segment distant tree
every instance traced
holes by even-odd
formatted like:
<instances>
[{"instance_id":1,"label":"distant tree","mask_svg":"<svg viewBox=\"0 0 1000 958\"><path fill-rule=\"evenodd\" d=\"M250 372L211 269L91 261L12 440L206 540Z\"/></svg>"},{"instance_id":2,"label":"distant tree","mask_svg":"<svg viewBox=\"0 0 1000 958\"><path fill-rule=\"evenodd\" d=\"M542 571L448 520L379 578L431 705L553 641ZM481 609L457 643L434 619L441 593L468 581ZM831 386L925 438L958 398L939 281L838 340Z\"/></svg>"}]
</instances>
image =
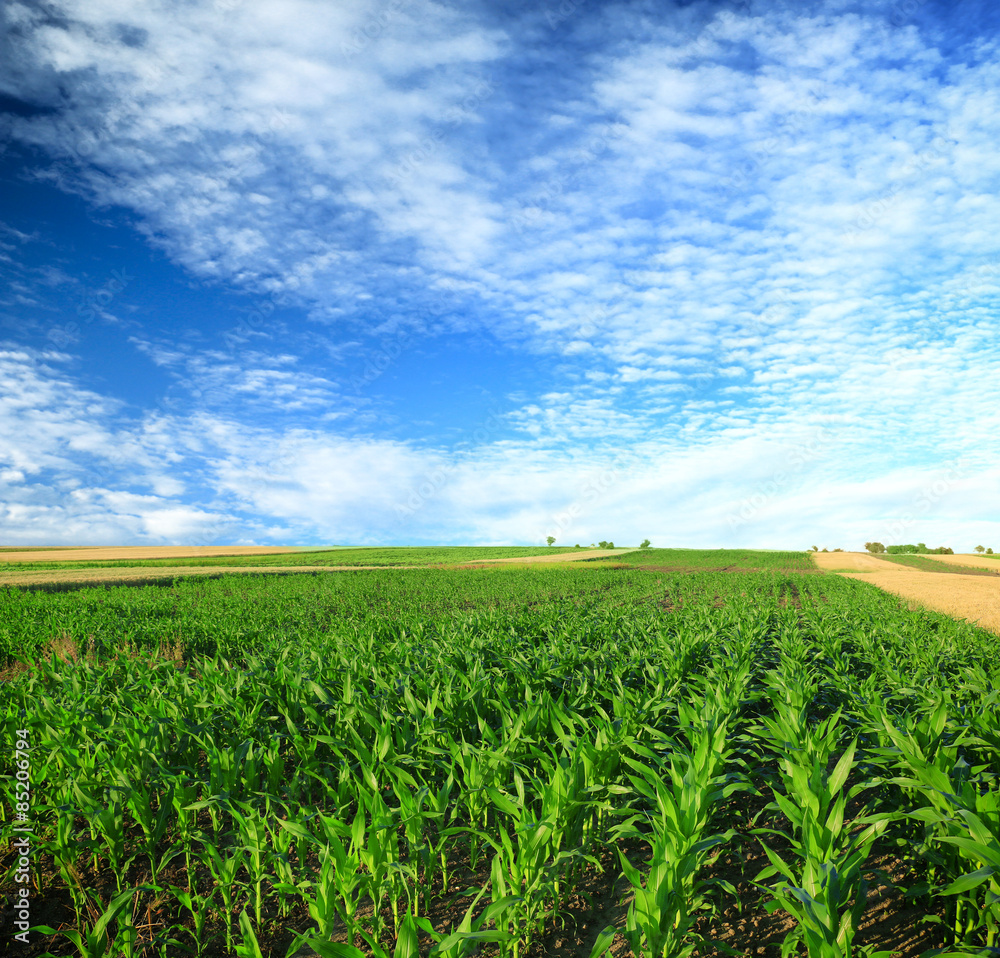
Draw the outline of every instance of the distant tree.
<instances>
[{"instance_id":1,"label":"distant tree","mask_svg":"<svg viewBox=\"0 0 1000 958\"><path fill-rule=\"evenodd\" d=\"M879 542L868 542L864 544L866 549L869 553L876 554L880 554L885 552L885 546Z\"/></svg>"},{"instance_id":2,"label":"distant tree","mask_svg":"<svg viewBox=\"0 0 1000 958\"><path fill-rule=\"evenodd\" d=\"M811 548L811 551L816 552L820 551L819 550L817 546L813 545Z\"/></svg>"},{"instance_id":3,"label":"distant tree","mask_svg":"<svg viewBox=\"0 0 1000 958\"><path fill-rule=\"evenodd\" d=\"M550 535L546 539L547 545L551 547L551 546L555 543L556 539L555 537Z\"/></svg>"},{"instance_id":4,"label":"distant tree","mask_svg":"<svg viewBox=\"0 0 1000 958\"><path fill-rule=\"evenodd\" d=\"M609 541L611 542L608 542L607 547L609 549L614 549L615 547L613 541Z\"/></svg>"},{"instance_id":5,"label":"distant tree","mask_svg":"<svg viewBox=\"0 0 1000 958\"><path fill-rule=\"evenodd\" d=\"M832 551L835 552L842 552L845 551L841 548L836 548Z\"/></svg>"},{"instance_id":6,"label":"distant tree","mask_svg":"<svg viewBox=\"0 0 1000 958\"><path fill-rule=\"evenodd\" d=\"M581 548L580 544L575 544L574 548L578 549Z\"/></svg>"},{"instance_id":7,"label":"distant tree","mask_svg":"<svg viewBox=\"0 0 1000 958\"><path fill-rule=\"evenodd\" d=\"M976 545L975 550L976 552L982 554L985 550L984 546L980 545Z\"/></svg>"},{"instance_id":8,"label":"distant tree","mask_svg":"<svg viewBox=\"0 0 1000 958\"><path fill-rule=\"evenodd\" d=\"M929 551L925 543L918 543L915 550L919 553L926 553Z\"/></svg>"},{"instance_id":9,"label":"distant tree","mask_svg":"<svg viewBox=\"0 0 1000 958\"><path fill-rule=\"evenodd\" d=\"M645 549L649 548L651 544L648 538L643 540L643 541L640 545L640 549Z\"/></svg>"},{"instance_id":10,"label":"distant tree","mask_svg":"<svg viewBox=\"0 0 1000 958\"><path fill-rule=\"evenodd\" d=\"M987 548L986 550L986 554L991 555L993 555L994 554L992 548Z\"/></svg>"},{"instance_id":11,"label":"distant tree","mask_svg":"<svg viewBox=\"0 0 1000 958\"><path fill-rule=\"evenodd\" d=\"M829 550L825 547L821 550L823 553L827 553Z\"/></svg>"},{"instance_id":12,"label":"distant tree","mask_svg":"<svg viewBox=\"0 0 1000 958\"><path fill-rule=\"evenodd\" d=\"M607 541L603 540L598 543L598 545L601 549L605 549L609 548L609 544Z\"/></svg>"}]
</instances>

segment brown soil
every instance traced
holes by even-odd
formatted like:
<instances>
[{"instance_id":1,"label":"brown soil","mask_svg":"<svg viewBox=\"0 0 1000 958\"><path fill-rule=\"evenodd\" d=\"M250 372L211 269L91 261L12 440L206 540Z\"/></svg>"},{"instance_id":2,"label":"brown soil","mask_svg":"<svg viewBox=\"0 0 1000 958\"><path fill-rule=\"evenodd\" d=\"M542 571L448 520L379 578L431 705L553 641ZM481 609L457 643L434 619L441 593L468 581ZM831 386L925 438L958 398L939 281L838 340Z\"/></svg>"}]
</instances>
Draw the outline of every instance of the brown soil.
<instances>
[{"instance_id":1,"label":"brown soil","mask_svg":"<svg viewBox=\"0 0 1000 958\"><path fill-rule=\"evenodd\" d=\"M1000 583L995 576L983 574L981 570L963 572L958 561L954 562L954 574L942 575L892 563L866 553L811 553L818 566L828 572L834 572L869 583L918 605L967 621L1000 634ZM969 561L974 557L964 556L934 556L935 559Z\"/></svg>"},{"instance_id":2,"label":"brown soil","mask_svg":"<svg viewBox=\"0 0 1000 958\"><path fill-rule=\"evenodd\" d=\"M864 581L917 604L975 624L1000 635L1000 583L993 576L965 575L938 575L898 566L898 570L863 573L842 573L847 577Z\"/></svg>"},{"instance_id":3,"label":"brown soil","mask_svg":"<svg viewBox=\"0 0 1000 958\"><path fill-rule=\"evenodd\" d=\"M788 823L765 807L771 796L765 787L763 796L736 796L719 809L715 820L732 825L740 832L703 871L703 878L729 881L739 897L717 894L718 912L700 917L694 929L707 939L739 950L743 954L779 958L783 938L795 922L785 911L766 912L771 893L752 882L768 862L760 838L788 860L792 856L787 841L777 835L756 836L749 833L753 827L786 828ZM642 873L646 871L650 846L636 838L617 842L595 853L599 866L588 865L577 880L557 922L551 920L523 956L529 958L588 958L601 931L609 925L623 928L632 895L627 879L620 874L619 849ZM913 877L887 837L875 844L867 869L870 879L866 909L855 943L891 951L895 958L912 958L944 944L942 926L923 923L924 915L944 913L905 898L901 886ZM491 855L484 855L473 870L464 843L456 843L449 857L450 893L425 902L423 912L439 930L457 925L474 899L466 890L488 885ZM36 858L38 884L31 899L32 923L63 929L76 927L72 898L50 855L39 852ZM146 947L153 936L166 934L190 941L192 918L175 902L149 892L137 893L130 909ZM315 927L301 902L282 918L265 882L263 921L257 932L264 956L286 955L294 932L305 932ZM116 892L115 877L105 866L94 872L89 858L82 856L75 862L79 879L89 894L90 927ZM189 876L180 856L160 874L160 884L186 888L190 881L205 892L212 888L212 878L202 866ZM65 936L49 937L36 932L18 954L28 958L77 953ZM213 957L226 955L222 915L215 909L205 931L213 939L204 953ZM124 887L141 885L151 879L145 855L139 854L122 877ZM619 931L609 953L616 958L625 958L632 953ZM237 895L236 916L251 903L245 890ZM198 827L210 831L209 812L197 812ZM701 956L720 956L722 952L709 944L696 951ZM314 852L310 851L303 870L319 867ZM130 827L129 846L140 839L139 829ZM394 945L390 931L381 940L390 953ZM387 929L392 927L391 909L382 911ZM371 918L371 905L359 910L359 918ZM346 942L343 928L332 936L335 941ZM850 814L860 813L858 798L849 807ZM296 953L304 958L316 954L305 948ZM426 954L431 942L425 941L421 952ZM294 845L289 858L298 861ZM239 941L239 929L234 921L234 935ZM81 818L77 830L87 828Z\"/></svg>"},{"instance_id":4,"label":"brown soil","mask_svg":"<svg viewBox=\"0 0 1000 958\"><path fill-rule=\"evenodd\" d=\"M541 555L522 557L487 559L477 560L473 563L465 563L458 566L460 568L465 568L490 564L525 563L543 563L580 561L615 556L636 551L636 549L611 549L607 550L597 549L583 549L573 552L558 553L551 555Z\"/></svg>"},{"instance_id":5,"label":"brown soil","mask_svg":"<svg viewBox=\"0 0 1000 958\"><path fill-rule=\"evenodd\" d=\"M881 571L885 569L885 562L870 554L853 552L833 553L820 553L814 552L810 554L819 568L825 571L841 572L848 571L860 572Z\"/></svg>"}]
</instances>

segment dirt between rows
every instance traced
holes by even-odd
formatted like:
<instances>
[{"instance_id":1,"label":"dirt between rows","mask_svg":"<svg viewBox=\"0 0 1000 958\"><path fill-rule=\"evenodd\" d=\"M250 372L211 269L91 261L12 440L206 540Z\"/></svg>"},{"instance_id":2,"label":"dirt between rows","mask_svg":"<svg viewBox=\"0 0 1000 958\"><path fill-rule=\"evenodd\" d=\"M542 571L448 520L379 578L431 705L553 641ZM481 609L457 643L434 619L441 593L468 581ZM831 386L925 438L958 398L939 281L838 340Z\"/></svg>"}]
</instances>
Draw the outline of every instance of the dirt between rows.
<instances>
[{"instance_id":1,"label":"dirt between rows","mask_svg":"<svg viewBox=\"0 0 1000 958\"><path fill-rule=\"evenodd\" d=\"M784 910L766 911L771 892L753 882L767 862L764 843L784 858L795 858L786 837L778 835L755 836L753 828L788 829L783 816L766 808L773 795L765 784L760 795L738 794L719 806L713 823L718 829L726 822L738 833L705 865L700 876L709 882L723 880L734 886L737 898L717 891L711 894L720 909L701 915L693 929L711 942L697 952L707 958L719 958L726 953L720 945L749 957L780 958L784 936L795 922ZM909 899L903 890L923 878L916 861L902 856L892 837L877 838L864 871L870 882L855 945L888 950L896 958L912 958L945 945L947 901ZM599 864L587 866L576 880L558 922L550 921L524 953L525 958L588 958L603 928L609 925L622 929L634 896L620 866L619 854L644 872L650 859L650 847L643 838L628 838L592 850ZM456 840L447 850L451 892L424 899L422 912L437 929L457 926L473 901L471 892L490 883L490 857L484 854L475 865L469 860L468 848ZM140 949L149 944L154 934L193 935L192 917L167 896L137 891L132 908ZM40 893L33 899L33 921L59 928L76 926L72 898L50 854L38 855ZM288 917L279 916L274 895L265 895L258 935L263 955L287 954L294 934L316 928L301 902L294 904ZM137 888L152 880L142 854L130 859L124 875L116 876L107 866L94 871L86 854L74 864L94 902L100 903L91 920L116 893L116 879ZM169 860L159 875L162 886L210 891L214 880L201 865L189 873L180 857ZM68 939L36 935L22 951L25 958L75 954ZM206 955L215 958L231 954L223 948L224 921L216 907L207 921L203 939ZM318 871L320 863L314 849L301 861L295 845L288 852L290 862L303 872ZM629 958L633 954L620 930L611 947L612 958ZM846 819L849 823L864 810L864 791L848 803ZM233 915L251 907L249 889L237 893ZM207 831L212 827L208 809L195 810L195 825ZM331 938L347 944L346 931L338 921ZM137 825L130 826L129 843L139 845L143 839ZM370 902L360 907L358 916L367 921L374 914ZM392 928L392 910L387 905L381 913L386 929ZM391 952L394 942L388 929L382 937L382 946ZM303 946L294 958L316 958L316 952ZM859 783L861 774L856 768L847 782L848 789ZM163 840L155 857L160 860L174 836ZM773 765L761 770L770 779L777 771ZM9 868L12 858L6 854L0 864ZM924 922L925 915L939 920L935 925ZM3 917L9 921L14 911L8 907ZM424 954L431 943L424 937L422 950ZM85 820L77 819L77 829L85 829ZM10 882L0 890L9 894Z\"/></svg>"},{"instance_id":2,"label":"dirt between rows","mask_svg":"<svg viewBox=\"0 0 1000 958\"><path fill-rule=\"evenodd\" d=\"M1000 581L991 576L973 573L963 574L956 568L955 574L941 575L891 563L865 553L814 553L813 557L820 568L871 584L911 602L972 623L996 633L1000 634ZM986 558L962 555L940 556L932 558L943 560L957 560L950 565L957 566L977 558Z\"/></svg>"}]
</instances>

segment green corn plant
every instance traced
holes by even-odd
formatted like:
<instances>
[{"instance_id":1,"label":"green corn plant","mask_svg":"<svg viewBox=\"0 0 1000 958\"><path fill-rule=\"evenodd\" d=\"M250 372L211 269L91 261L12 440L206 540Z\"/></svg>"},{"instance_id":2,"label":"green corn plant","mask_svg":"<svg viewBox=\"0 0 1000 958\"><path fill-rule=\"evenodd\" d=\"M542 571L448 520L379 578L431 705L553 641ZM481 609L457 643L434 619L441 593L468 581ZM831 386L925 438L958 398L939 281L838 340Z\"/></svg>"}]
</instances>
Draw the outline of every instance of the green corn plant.
<instances>
[{"instance_id":1,"label":"green corn plant","mask_svg":"<svg viewBox=\"0 0 1000 958\"><path fill-rule=\"evenodd\" d=\"M970 832L969 836L944 835L939 841L950 843L960 848L968 858L981 863L981 867L956 879L940 890L939 895L967 895L975 889L985 886L982 900L965 898L968 903L967 913L958 908L956 919L956 940L966 942L976 932L985 931L985 945L992 947L1000 943L1000 860L1000 831L996 815L998 799L993 793L993 821L988 824L978 815L966 809L959 809L958 814Z\"/></svg>"},{"instance_id":2,"label":"green corn plant","mask_svg":"<svg viewBox=\"0 0 1000 958\"><path fill-rule=\"evenodd\" d=\"M281 826L294 835L305 833L318 848L320 868L315 881L303 880L293 887L305 903L311 918L316 922L320 935L329 938L338 918L342 921L351 944L362 930L356 915L360 904L369 893L373 879L370 872L362 871L363 853L360 849L364 840L365 819L360 811L351 830L351 849L346 848L342 838L348 828L332 816L322 816L324 836L316 836L297 823L282 821ZM376 935L380 934L379 916L376 909Z\"/></svg>"},{"instance_id":3,"label":"green corn plant","mask_svg":"<svg viewBox=\"0 0 1000 958\"><path fill-rule=\"evenodd\" d=\"M208 810L212 823L213 840L218 841L222 835L223 811L229 799L229 795L224 793L211 796L183 807L183 811L196 813L204 808ZM198 839L204 841L203 836Z\"/></svg>"},{"instance_id":4,"label":"green corn plant","mask_svg":"<svg viewBox=\"0 0 1000 958\"><path fill-rule=\"evenodd\" d=\"M206 921L210 912L216 889L213 889L206 894L202 895L193 890L170 887L168 892L192 915L194 930L185 929L193 938L195 953L199 957L210 943L205 934Z\"/></svg>"},{"instance_id":5,"label":"green corn plant","mask_svg":"<svg viewBox=\"0 0 1000 958\"><path fill-rule=\"evenodd\" d=\"M202 858L214 878L222 903L223 913L225 918L226 948L231 951L233 947L232 938L232 927L235 908L236 893L243 883L237 878L244 864L245 853L242 848L229 849L228 854L213 843L207 843L202 846L203 854Z\"/></svg>"},{"instance_id":6,"label":"green corn plant","mask_svg":"<svg viewBox=\"0 0 1000 958\"><path fill-rule=\"evenodd\" d=\"M711 837L692 843L665 831L653 838L651 864L645 880L620 849L619 853L623 872L632 887L634 898L628 910L624 932L633 954L642 958L684 958L694 953L698 942L689 939L689 933L705 896L705 884L694 877L708 859L708 853L719 844L721 838ZM606 947L610 947L611 941L607 940Z\"/></svg>"},{"instance_id":7,"label":"green corn plant","mask_svg":"<svg viewBox=\"0 0 1000 958\"><path fill-rule=\"evenodd\" d=\"M127 787L111 785L107 789L107 804L84 792L78 785L73 785L74 793L89 822L103 840L102 849L110 867L115 876L118 891L122 890L121 885L125 869L131 858L126 859L126 838L124 808L125 804L121 797L127 793Z\"/></svg>"},{"instance_id":8,"label":"green corn plant","mask_svg":"<svg viewBox=\"0 0 1000 958\"><path fill-rule=\"evenodd\" d=\"M134 926L130 920L117 920L117 933L113 936L109 927L125 909L139 891L158 890L152 886L142 886L123 890L112 900L105 910L96 920L91 930L82 932L76 929L58 930L46 925L33 926L35 930L48 935L63 935L75 945L80 958L119 958L123 956L130 958L135 954L136 935Z\"/></svg>"},{"instance_id":9,"label":"green corn plant","mask_svg":"<svg viewBox=\"0 0 1000 958\"><path fill-rule=\"evenodd\" d=\"M790 820L791 832L756 828L755 834L779 834L789 842L797 858L794 864L787 863L765 843L763 847L771 863L754 879L757 884L777 874L784 880L770 889L775 898L768 909L783 908L795 917L798 925L786 938L783 953L788 955L800 936L804 937L810 958L846 958L852 954L854 936L864 910L866 883L862 871L875 839L885 831L891 815L863 816L853 823L854 831L843 823L847 800L871 783L844 792L844 787L853 765L858 742L853 741L841 756L831 774L825 770L840 737L839 712L810 728L804 707L795 708L796 696L789 696L790 706L778 701L779 718L763 720L773 747L779 755L779 767L786 794L774 791L774 806Z\"/></svg>"},{"instance_id":10,"label":"green corn plant","mask_svg":"<svg viewBox=\"0 0 1000 958\"><path fill-rule=\"evenodd\" d=\"M404 892L402 872L394 867L400 862L399 845L397 830L399 823L392 810L387 807L378 792L369 792L362 796L371 821L366 830L364 818L359 815L352 825L352 853L356 853L368 876L369 885L368 892L374 907L374 924L376 937L381 933L382 919L381 910L387 898L392 909L394 928L399 926L399 899Z\"/></svg>"},{"instance_id":11,"label":"green corn plant","mask_svg":"<svg viewBox=\"0 0 1000 958\"><path fill-rule=\"evenodd\" d=\"M198 787L181 776L172 783L169 790L170 802L175 818L175 825L177 836L177 845L182 848L185 856L186 874L192 876L192 844L201 837L196 825L198 804L197 799Z\"/></svg>"},{"instance_id":12,"label":"green corn plant","mask_svg":"<svg viewBox=\"0 0 1000 958\"><path fill-rule=\"evenodd\" d=\"M294 941L288 952L289 958L305 945L322 958L420 958L421 952L418 935L419 930L434 937L439 938L428 921L411 915L405 915L400 924L395 946L391 952L385 948L375 936L366 933L362 935L368 948L366 952L353 945L319 939L309 936L301 936ZM503 940L485 934L481 940ZM452 949L451 954L463 954ZM431 954L443 954L432 950Z\"/></svg>"},{"instance_id":13,"label":"green corn plant","mask_svg":"<svg viewBox=\"0 0 1000 958\"><path fill-rule=\"evenodd\" d=\"M464 741L451 744L451 753L454 768L458 770L461 786L460 796L465 807L467 823L469 827L469 850L470 866L474 871L477 867L480 851L480 828L487 828L491 802L488 789L494 786L497 780L497 764L491 755L474 748Z\"/></svg>"},{"instance_id":14,"label":"green corn plant","mask_svg":"<svg viewBox=\"0 0 1000 958\"><path fill-rule=\"evenodd\" d=\"M86 894L83 888L81 876L76 867L76 863L82 851L91 849L93 843L84 841L77 836L75 827L77 812L75 807L68 805L62 805L55 808L56 818L53 840L51 844L51 853L62 877L72 896L78 925L86 902Z\"/></svg>"},{"instance_id":15,"label":"green corn plant","mask_svg":"<svg viewBox=\"0 0 1000 958\"><path fill-rule=\"evenodd\" d=\"M652 847L651 865L645 881L620 848L619 855L623 871L635 894L628 913L624 933L635 955L645 958L680 958L692 954L697 945L691 930L700 912L713 906L710 893L714 885L735 896L735 888L723 881L710 881L698 876L717 849L736 835L732 829L712 834L708 828L712 805L746 786L718 773L727 751L714 752L706 746L724 729L724 725L692 736L699 743L693 753L679 748L663 770L626 757L626 761L641 774L630 777L637 792L651 802L656 814L650 815L651 837L630 825L623 826L622 833L645 839Z\"/></svg>"},{"instance_id":16,"label":"green corn plant","mask_svg":"<svg viewBox=\"0 0 1000 958\"><path fill-rule=\"evenodd\" d=\"M415 887L414 906L410 912L417 918L420 914L421 890L423 894L425 908L429 905L430 881L432 876L427 873L433 869L432 848L429 839L430 826L439 816L434 810L427 807L431 789L425 786L415 791L403 781L396 779L392 787L400 803L398 810L407 845L408 862L406 868L397 861L393 866L397 871L410 873ZM409 895L410 883L405 883Z\"/></svg>"},{"instance_id":17,"label":"green corn plant","mask_svg":"<svg viewBox=\"0 0 1000 958\"><path fill-rule=\"evenodd\" d=\"M200 741L205 751L208 774L207 784L209 796L223 796L236 798L248 791L243 782L243 776L252 745L252 740L248 739L237 746L230 747L206 737ZM221 827L221 820L217 817L215 806L209 806L213 813L213 824L217 833Z\"/></svg>"},{"instance_id":18,"label":"green corn plant","mask_svg":"<svg viewBox=\"0 0 1000 958\"><path fill-rule=\"evenodd\" d=\"M238 958L265 958L249 916L245 910L239 916L240 941L235 943L235 953Z\"/></svg>"},{"instance_id":19,"label":"green corn plant","mask_svg":"<svg viewBox=\"0 0 1000 958\"><path fill-rule=\"evenodd\" d=\"M440 788L428 788L427 802L432 820L436 823L433 836L428 838L430 846L428 850L426 873L427 886L429 890L433 888L438 872L441 877L441 895L447 895L449 886L448 863L448 851L454 838L463 832L462 828L453 825L448 827L443 826L450 810L453 820L455 813L453 806L456 784L453 771L449 770L447 777Z\"/></svg>"},{"instance_id":20,"label":"green corn plant","mask_svg":"<svg viewBox=\"0 0 1000 958\"><path fill-rule=\"evenodd\" d=\"M166 836L172 815L172 791L168 786L167 793L154 800L154 793L139 785L121 771L116 770L115 780L125 798L125 802L135 821L139 824L143 834L144 848L149 863L153 882L157 880L159 870L167 864L179 850L162 857L157 854L158 847Z\"/></svg>"},{"instance_id":21,"label":"green corn plant","mask_svg":"<svg viewBox=\"0 0 1000 958\"><path fill-rule=\"evenodd\" d=\"M491 943L506 945L510 940L510 934L499 930L487 929L487 925L495 921L502 912L516 902L510 899L500 899L492 902L473 920L473 914L486 889L481 889L467 910L459 925L446 935L439 935L425 924L424 929L436 941L429 954L434 958L466 958L480 952L482 944Z\"/></svg>"},{"instance_id":22,"label":"green corn plant","mask_svg":"<svg viewBox=\"0 0 1000 958\"><path fill-rule=\"evenodd\" d=\"M1000 815L995 781L983 777L986 766L969 766L960 755L960 742L965 729L959 729L950 744L947 740L947 701L940 700L930 715L912 719L904 730L897 727L885 714L880 715L882 727L893 748L879 750L887 758L895 758L896 767L904 773L886 779L912 797L909 809L903 812L907 818L924 824L924 845L918 847L930 864L930 882L926 889L933 895L953 898L949 923L954 944L972 944L977 933L984 930L991 946L996 939L998 928L996 905L997 883L983 870L994 867L990 859L1000 833ZM969 874L971 865L981 866Z\"/></svg>"},{"instance_id":23,"label":"green corn plant","mask_svg":"<svg viewBox=\"0 0 1000 958\"><path fill-rule=\"evenodd\" d=\"M497 929L504 932L506 936L500 944L500 955L505 957L512 955L516 957L519 953L527 931L525 927L525 916L531 907L522 894L517 893L522 889L514 883L519 877L515 874L509 876L501 850L504 845L499 845L492 863L490 883L489 885L492 901L499 906L494 909L494 920ZM508 861L516 856L510 850L506 857Z\"/></svg>"},{"instance_id":24,"label":"green corn plant","mask_svg":"<svg viewBox=\"0 0 1000 958\"><path fill-rule=\"evenodd\" d=\"M254 894L254 912L256 923L260 925L262 918L263 885L271 870L273 857L266 823L257 810L248 804L233 801L229 806L229 812L237 826L239 839L243 844L243 849L247 854L246 864Z\"/></svg>"},{"instance_id":25,"label":"green corn plant","mask_svg":"<svg viewBox=\"0 0 1000 958\"><path fill-rule=\"evenodd\" d=\"M292 847L296 837L283 823L287 823L287 819L271 818L265 822L269 841L273 850L272 864L275 871L276 880L274 887L279 899L279 912L282 917L289 917L289 890L295 888L296 875L291 858ZM311 836L307 829L303 828L306 842Z\"/></svg>"},{"instance_id":26,"label":"green corn plant","mask_svg":"<svg viewBox=\"0 0 1000 958\"><path fill-rule=\"evenodd\" d=\"M559 897L559 876L566 863L583 854L579 849L559 850L558 823L552 820L537 820L529 817L525 801L518 804L491 788L492 797L499 809L512 818L515 826L515 840L508 833L507 827L499 829L499 841L489 836L484 836L496 851L491 866L491 886L493 900L508 902L503 908L497 910L497 917L511 933L510 953L516 958L540 932L546 919L555 913ZM595 858L587 855L587 860L594 865L599 864Z\"/></svg>"}]
</instances>

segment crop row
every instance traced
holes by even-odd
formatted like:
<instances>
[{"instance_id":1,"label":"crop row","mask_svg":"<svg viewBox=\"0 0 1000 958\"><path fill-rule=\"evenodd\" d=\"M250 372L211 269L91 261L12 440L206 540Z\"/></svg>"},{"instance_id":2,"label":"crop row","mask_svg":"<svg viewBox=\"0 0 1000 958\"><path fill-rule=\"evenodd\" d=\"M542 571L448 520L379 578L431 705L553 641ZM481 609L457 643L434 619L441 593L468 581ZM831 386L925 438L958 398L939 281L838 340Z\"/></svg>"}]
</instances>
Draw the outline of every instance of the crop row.
<instances>
[{"instance_id":1,"label":"crop row","mask_svg":"<svg viewBox=\"0 0 1000 958\"><path fill-rule=\"evenodd\" d=\"M6 595L8 640L40 648L57 635L77 648L77 661L31 660L32 671L0 688L5 733L27 728L32 745L33 825L39 838L39 895L67 907L68 929L43 928L55 953L108 954L290 955L305 947L321 955L532 955L571 914L574 895L599 869L612 870L631 890L627 916L587 945L597 956L621 933L636 956L683 956L707 949L736 890L714 871L718 855L760 841L770 864L754 878L773 906L795 917L786 950L831 957L866 953L857 943L875 843L908 851L905 892L943 924L940 942L959 955L996 945L1000 921L1000 740L992 636L940 616L910 611L865 584L831 577L751 573L674 574L592 568L474 572L415 571L247 581L226 579L156 588ZM178 653L173 661L154 654L169 640Z\"/></svg>"}]
</instances>

